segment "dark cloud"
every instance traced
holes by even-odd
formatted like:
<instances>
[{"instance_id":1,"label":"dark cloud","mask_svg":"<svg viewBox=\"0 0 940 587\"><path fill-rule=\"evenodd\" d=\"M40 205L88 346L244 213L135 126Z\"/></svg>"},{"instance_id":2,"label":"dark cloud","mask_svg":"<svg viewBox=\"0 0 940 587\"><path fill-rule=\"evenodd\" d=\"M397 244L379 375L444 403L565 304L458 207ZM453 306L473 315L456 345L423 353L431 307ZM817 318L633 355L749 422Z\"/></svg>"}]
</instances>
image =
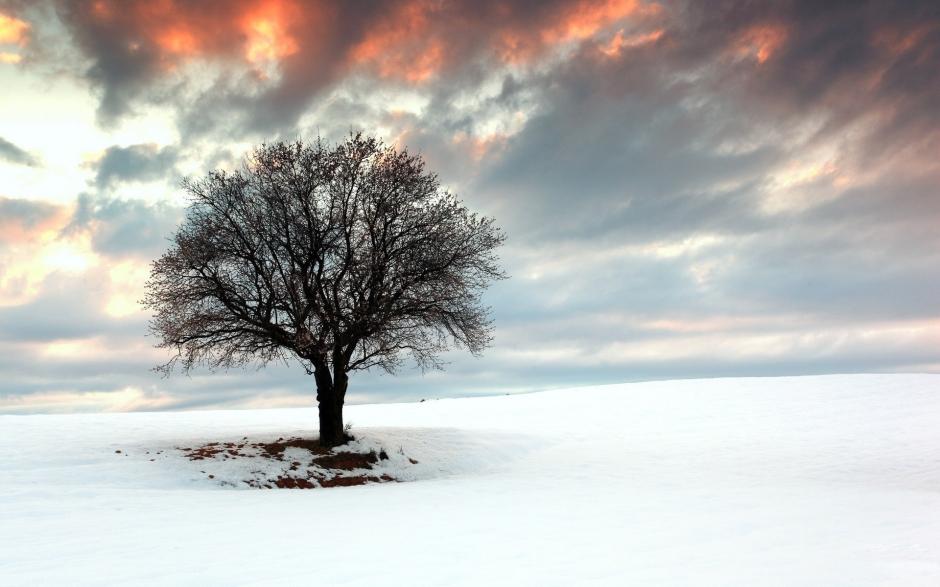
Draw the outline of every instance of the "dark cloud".
<instances>
[{"instance_id":1,"label":"dark cloud","mask_svg":"<svg viewBox=\"0 0 940 587\"><path fill-rule=\"evenodd\" d=\"M509 64L526 66L563 42L608 43L619 29L628 49L631 40L653 32L664 33L654 52L640 57L648 64L669 66L666 75L699 72L701 85L744 86L768 102L787 102L786 107L838 102L845 116L866 106L853 89L865 83L868 93L905 103L904 116L915 118L936 110L936 77L929 74L937 55L937 4L927 1L898 4L792 1L761 3L735 1L712 5L674 1L660 3L623 1L471 2L334 3L281 0L266 2L125 2L93 1L50 2L88 62L83 74L101 92L100 113L103 121L114 121L135 110L135 104L179 103L182 132L235 131L288 132L319 97L351 76L366 75L386 85L401 85L436 94L479 81L479 73ZM186 64L205 60L222 65L226 71L210 85L186 83ZM715 70L716 61L759 64L742 76L741 70Z\"/></svg>"},{"instance_id":2,"label":"dark cloud","mask_svg":"<svg viewBox=\"0 0 940 587\"><path fill-rule=\"evenodd\" d=\"M40 165L39 158L1 137L0 138L0 159L5 160L11 163L35 167Z\"/></svg>"},{"instance_id":3,"label":"dark cloud","mask_svg":"<svg viewBox=\"0 0 940 587\"><path fill-rule=\"evenodd\" d=\"M290 128L322 92L351 75L366 75L386 83L425 88L450 83L467 69L480 67L479 60L501 63L525 63L545 53L557 43L582 38L630 18L636 21L655 17L660 11L655 6L633 1L579 2L427 2L420 0L391 4L378 2L342 3L277 0L261 3L246 1L168 2L48 1L86 59L82 74L100 92L99 119L108 126L143 104L179 102L185 132L218 124L228 131L234 118L242 127L271 133ZM208 61L234 67L209 87L185 83L184 66L195 61Z\"/></svg>"},{"instance_id":4,"label":"dark cloud","mask_svg":"<svg viewBox=\"0 0 940 587\"><path fill-rule=\"evenodd\" d=\"M169 180L172 184L179 178L175 166L180 157L179 149L172 146L160 147L154 144L138 144L125 147L115 146L109 147L98 161L93 164L96 171L95 184L100 188L107 188L119 182Z\"/></svg>"}]
</instances>

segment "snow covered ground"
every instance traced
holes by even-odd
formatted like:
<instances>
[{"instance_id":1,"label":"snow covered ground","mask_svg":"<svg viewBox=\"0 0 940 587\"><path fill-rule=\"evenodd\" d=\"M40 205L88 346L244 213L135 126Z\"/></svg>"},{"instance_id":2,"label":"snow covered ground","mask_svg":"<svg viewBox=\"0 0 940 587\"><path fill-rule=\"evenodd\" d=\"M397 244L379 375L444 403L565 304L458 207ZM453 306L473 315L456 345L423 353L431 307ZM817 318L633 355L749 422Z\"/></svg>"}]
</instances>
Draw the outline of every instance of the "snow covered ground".
<instances>
[{"instance_id":1,"label":"snow covered ground","mask_svg":"<svg viewBox=\"0 0 940 587\"><path fill-rule=\"evenodd\" d=\"M790 378L699 380L616 385L510 396L347 407L347 418L363 444L415 458L417 466L395 458L388 467L414 481L322 489L234 489L202 473L207 463L189 461L173 447L244 439L268 441L285 436L314 436L315 409L76 415L0 416L0 585L72 584L565 585L940 585L940 375L863 375ZM209 464L237 479L239 461Z\"/></svg>"}]
</instances>

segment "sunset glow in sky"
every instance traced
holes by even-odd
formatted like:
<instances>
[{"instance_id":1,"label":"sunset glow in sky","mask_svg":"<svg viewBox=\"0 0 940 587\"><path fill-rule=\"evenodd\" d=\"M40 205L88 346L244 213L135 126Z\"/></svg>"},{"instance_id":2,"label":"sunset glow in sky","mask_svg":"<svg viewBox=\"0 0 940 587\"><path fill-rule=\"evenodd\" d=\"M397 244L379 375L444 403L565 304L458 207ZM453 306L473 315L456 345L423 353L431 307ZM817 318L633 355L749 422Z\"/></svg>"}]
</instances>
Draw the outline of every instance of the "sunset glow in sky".
<instances>
[{"instance_id":1,"label":"sunset glow in sky","mask_svg":"<svg viewBox=\"0 0 940 587\"><path fill-rule=\"evenodd\" d=\"M446 372L356 375L349 390L352 401L410 399L661 378L849 372L940 371L940 5L936 2L722 2L411 0L401 2L0 0L0 412L157 409L214 406L311 405L313 382L295 365L162 379L148 370L166 358L146 335L147 315L138 305L150 261L160 254L184 211L179 178L237 165L248 148L265 140L342 136L360 128L423 154L445 183L473 209L495 217L510 238L501 256L511 277L486 295L496 320L495 344L481 360L455 353Z\"/></svg>"}]
</instances>

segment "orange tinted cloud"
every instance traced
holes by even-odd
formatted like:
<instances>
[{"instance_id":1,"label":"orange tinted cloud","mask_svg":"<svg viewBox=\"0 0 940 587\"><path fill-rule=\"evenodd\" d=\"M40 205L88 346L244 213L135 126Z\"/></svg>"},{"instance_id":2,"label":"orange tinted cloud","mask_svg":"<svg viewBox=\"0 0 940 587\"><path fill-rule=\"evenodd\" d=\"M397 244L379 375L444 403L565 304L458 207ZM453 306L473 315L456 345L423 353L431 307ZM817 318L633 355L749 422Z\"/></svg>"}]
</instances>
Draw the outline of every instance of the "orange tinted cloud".
<instances>
[{"instance_id":1,"label":"orange tinted cloud","mask_svg":"<svg viewBox=\"0 0 940 587\"><path fill-rule=\"evenodd\" d=\"M570 4L563 4L542 22L533 27L522 25L502 31L499 37L498 52L505 61L515 63L530 61L547 49L559 44L588 39L616 24L632 19L641 20L660 14L662 10L658 4L652 3L647 4L634 0L608 0L603 2L578 2Z\"/></svg>"},{"instance_id":2,"label":"orange tinted cloud","mask_svg":"<svg viewBox=\"0 0 940 587\"><path fill-rule=\"evenodd\" d=\"M189 55L197 53L199 49L197 38L191 31L181 28L170 28L165 31L161 31L155 35L155 40L160 47L171 54L176 54Z\"/></svg>"},{"instance_id":3,"label":"orange tinted cloud","mask_svg":"<svg viewBox=\"0 0 940 587\"><path fill-rule=\"evenodd\" d=\"M300 53L349 67L362 68L380 77L418 84L433 78L444 70L475 54L494 54L505 62L519 63L531 61L558 44L587 39L613 25L635 17L641 19L660 12L659 5L632 0L546 4L532 9L506 3L467 5L461 3L418 0L380 6L369 12L356 12L353 8L283 0L190 3L177 0L152 0L148 2L119 2L112 0L96 0L87 4L84 19L90 21L98 34L116 34L128 39L128 50L158 49L157 61L167 69L194 57L224 57L240 59L257 67ZM342 26L348 26L351 33L333 43L323 42ZM330 46L325 54L319 49Z\"/></svg>"},{"instance_id":4,"label":"orange tinted cloud","mask_svg":"<svg viewBox=\"0 0 940 587\"><path fill-rule=\"evenodd\" d=\"M80 234L66 234L65 229L72 217L72 209L66 206L0 197L0 307L23 304L38 293L43 279L53 271L80 271L93 262L87 237Z\"/></svg>"},{"instance_id":5,"label":"orange tinted cloud","mask_svg":"<svg viewBox=\"0 0 940 587\"><path fill-rule=\"evenodd\" d=\"M432 78L459 60L477 53L494 55L503 62L518 64L528 63L560 44L588 39L611 26L631 18L644 19L662 12L658 4L647 4L634 0L608 0L604 2L583 2L550 4L526 12L511 3L482 4L462 9L458 3L445 3L417 0L396 5L395 11L369 25L361 41L352 48L350 54L352 63L368 68L382 77L419 83Z\"/></svg>"},{"instance_id":6,"label":"orange tinted cloud","mask_svg":"<svg viewBox=\"0 0 940 587\"><path fill-rule=\"evenodd\" d=\"M25 21L0 13L0 43L7 44L13 44L21 46L25 46L28 41L28 37L29 25Z\"/></svg>"},{"instance_id":7,"label":"orange tinted cloud","mask_svg":"<svg viewBox=\"0 0 940 587\"><path fill-rule=\"evenodd\" d=\"M177 64L196 55L214 51L215 34L225 23L213 23L197 14L187 14L184 7L178 7L173 0L158 0L148 3L129 3L110 0L97 0L89 5L86 16L94 35L112 36L126 40L125 50L132 54L144 50L157 53L157 59L163 69L172 69Z\"/></svg>"},{"instance_id":8,"label":"orange tinted cloud","mask_svg":"<svg viewBox=\"0 0 940 587\"><path fill-rule=\"evenodd\" d=\"M33 243L55 239L70 220L72 212L68 207L49 203L5 198L0 195L0 246L21 244L26 245Z\"/></svg>"},{"instance_id":9,"label":"orange tinted cloud","mask_svg":"<svg viewBox=\"0 0 940 587\"><path fill-rule=\"evenodd\" d=\"M625 36L622 28L609 42L600 48L601 52L610 57L614 57L620 54L626 48L632 48L655 42L661 38L665 31L660 29L646 33L633 35L629 36Z\"/></svg>"},{"instance_id":10,"label":"orange tinted cloud","mask_svg":"<svg viewBox=\"0 0 940 587\"><path fill-rule=\"evenodd\" d=\"M763 64L772 57L787 39L787 31L784 26L776 24L762 24L747 28L734 40L733 51L736 56L741 58L748 57L755 59L759 64Z\"/></svg>"},{"instance_id":11,"label":"orange tinted cloud","mask_svg":"<svg viewBox=\"0 0 940 587\"><path fill-rule=\"evenodd\" d=\"M295 53L300 49L298 43L288 30L288 25L292 17L296 17L298 8L291 3L274 1L268 1L257 7L253 7L241 20L241 27L246 39L244 55L249 62L256 65L279 60Z\"/></svg>"},{"instance_id":12,"label":"orange tinted cloud","mask_svg":"<svg viewBox=\"0 0 940 587\"><path fill-rule=\"evenodd\" d=\"M197 3L180 0L75 0L60 12L79 48L93 61L84 74L102 89L98 113L99 120L110 122L133 111L133 102L159 99L147 90L169 75L201 75L194 70L180 70L191 61L248 67L253 75L239 78L224 76L232 91L245 97L245 108L254 108L260 99L276 99L278 108L262 108L251 117L258 129L298 119L312 96L350 75L361 74L417 86L478 67L498 67L505 64L528 66L573 44L609 39L619 28L626 32L609 51L653 40L664 10L648 0L567 1L557 0L528 4L496 0L406 0L394 3L378 3L367 10L354 3L309 0L204 0ZM261 94L250 83L264 86ZM205 104L215 101L207 94Z\"/></svg>"},{"instance_id":13,"label":"orange tinted cloud","mask_svg":"<svg viewBox=\"0 0 940 587\"><path fill-rule=\"evenodd\" d=\"M473 160L478 162L485 157L501 150L506 146L507 136L502 133L493 133L483 136L473 136L463 132L458 132L452 139L454 145L461 148L471 156Z\"/></svg>"},{"instance_id":14,"label":"orange tinted cloud","mask_svg":"<svg viewBox=\"0 0 940 587\"><path fill-rule=\"evenodd\" d=\"M111 0L97 0L89 5L87 17L102 34L118 33L130 40L128 50L135 51L143 47L158 48L163 65L173 65L195 57L240 56L251 64L280 59L297 51L298 45L289 30L290 21L297 9L295 4L286 0L272 0L263 3L245 2L229 2L220 4L180 2L176 0L156 0L148 2L115 2Z\"/></svg>"},{"instance_id":15,"label":"orange tinted cloud","mask_svg":"<svg viewBox=\"0 0 940 587\"><path fill-rule=\"evenodd\" d=\"M21 47L25 47L28 43L29 24L22 20L0 13L0 45L15 45ZM9 64L19 63L23 57L17 52L10 50L3 50L0 46L0 63Z\"/></svg>"},{"instance_id":16,"label":"orange tinted cloud","mask_svg":"<svg viewBox=\"0 0 940 587\"><path fill-rule=\"evenodd\" d=\"M541 31L541 35L547 44L565 41L588 39L603 28L638 13L642 9L646 11L657 11L659 7L645 7L636 0L609 0L605 2L590 2L575 4L563 13L557 23Z\"/></svg>"},{"instance_id":17,"label":"orange tinted cloud","mask_svg":"<svg viewBox=\"0 0 940 587\"><path fill-rule=\"evenodd\" d=\"M352 47L350 55L353 62L371 68L383 77L400 79L415 83L426 81L435 75L444 66L444 42L433 28L434 20L439 16L434 5L424 2L402 3L386 18L375 23L366 33L363 40Z\"/></svg>"}]
</instances>

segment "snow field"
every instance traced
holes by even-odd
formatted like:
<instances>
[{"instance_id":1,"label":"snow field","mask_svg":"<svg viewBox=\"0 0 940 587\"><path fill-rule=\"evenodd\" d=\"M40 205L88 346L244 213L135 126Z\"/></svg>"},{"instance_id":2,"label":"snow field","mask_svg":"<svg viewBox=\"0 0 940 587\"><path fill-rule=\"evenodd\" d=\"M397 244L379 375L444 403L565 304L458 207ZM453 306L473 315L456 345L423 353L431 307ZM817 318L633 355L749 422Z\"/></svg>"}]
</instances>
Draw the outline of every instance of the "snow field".
<instances>
[{"instance_id":1,"label":"snow field","mask_svg":"<svg viewBox=\"0 0 940 587\"><path fill-rule=\"evenodd\" d=\"M0 585L74 584L573 585L940 585L940 375L856 375L673 381L580 388L521 395L347 407L360 450L384 448L390 457L382 469L407 482L324 489L234 489L220 482L243 476L246 461L212 463L219 475L208 480L205 461L189 461L174 447L240 440L270 441L279 437L315 437L316 409L17 416L0 416Z\"/></svg>"}]
</instances>

